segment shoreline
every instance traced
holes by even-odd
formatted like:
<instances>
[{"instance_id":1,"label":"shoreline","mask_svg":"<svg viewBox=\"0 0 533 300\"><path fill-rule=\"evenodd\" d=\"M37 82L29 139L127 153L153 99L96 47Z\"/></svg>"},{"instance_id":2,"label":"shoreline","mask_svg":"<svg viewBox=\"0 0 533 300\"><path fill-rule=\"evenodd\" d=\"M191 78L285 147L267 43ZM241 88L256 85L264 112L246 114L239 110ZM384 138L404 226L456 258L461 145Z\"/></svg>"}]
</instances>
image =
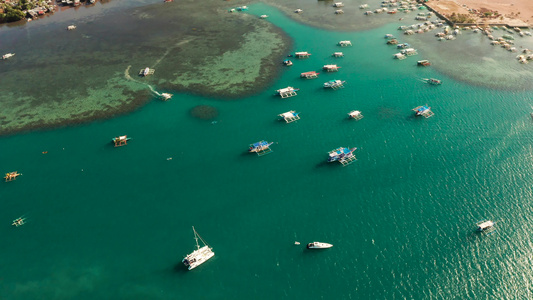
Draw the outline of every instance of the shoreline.
<instances>
[{"instance_id":1,"label":"shoreline","mask_svg":"<svg viewBox=\"0 0 533 300\"><path fill-rule=\"evenodd\" d=\"M39 56L31 57L21 49L16 49L17 57L4 62L5 87L10 95L0 96L5 115L0 117L2 123L1 136L5 136L38 130L47 130L75 124L84 124L97 120L113 118L136 110L155 98L146 85L150 85L158 91L189 94L225 101L236 101L261 93L279 77L283 69L281 61L292 47L293 41L282 29L268 22L258 23L255 16L248 14L229 14L219 6L202 12L209 20L194 19L194 15L188 17L190 21L185 27L176 17L177 5L163 3L139 7L113 14L113 18L104 18L98 28L86 26L86 19L78 19L73 23L79 25L75 31L61 33L60 45L53 43L53 48L65 49L66 60L53 55L54 49L48 49L41 54L51 58L44 64L33 64ZM127 36L137 32L142 32L155 37L139 45L134 45L132 63L134 69L148 66L158 68L155 75L130 81L123 74L123 64L127 58L120 55L106 54L115 48L115 40L109 39L110 48L101 45L100 39L93 39L92 36L107 35L107 23L119 22L136 25L117 29L117 36ZM88 76L86 80L67 90L59 82L70 81L72 77ZM15 78L28 78L31 89L17 89L18 82ZM78 50L71 48L70 43L76 40L80 43L94 46L82 46L82 52L93 53L80 55ZM50 86L37 82L39 77L52 75L55 79ZM54 28L34 27L35 35L44 30L57 30L58 24ZM154 32L161 33L170 39L160 40ZM43 35L37 43L48 43L47 37ZM131 39L125 39L123 46L130 48ZM148 53L143 50L151 45L156 45ZM166 24L167 30L162 32L162 24ZM74 64L78 66L67 67L63 64ZM91 66L82 62L89 59ZM211 41L207 45L201 38ZM248 57L242 65L242 57ZM99 72L104 76L97 78ZM95 61L91 56L98 57Z\"/></svg>"},{"instance_id":2,"label":"shoreline","mask_svg":"<svg viewBox=\"0 0 533 300\"><path fill-rule=\"evenodd\" d=\"M466 26L476 25L481 26L505 26L511 28L515 27L522 28L528 28L533 26L533 4L526 0L501 0L497 3L487 0L429 0L422 3L429 9L437 14L442 18L448 21L449 25ZM460 15L464 16L471 22L454 22L450 17Z\"/></svg>"}]
</instances>

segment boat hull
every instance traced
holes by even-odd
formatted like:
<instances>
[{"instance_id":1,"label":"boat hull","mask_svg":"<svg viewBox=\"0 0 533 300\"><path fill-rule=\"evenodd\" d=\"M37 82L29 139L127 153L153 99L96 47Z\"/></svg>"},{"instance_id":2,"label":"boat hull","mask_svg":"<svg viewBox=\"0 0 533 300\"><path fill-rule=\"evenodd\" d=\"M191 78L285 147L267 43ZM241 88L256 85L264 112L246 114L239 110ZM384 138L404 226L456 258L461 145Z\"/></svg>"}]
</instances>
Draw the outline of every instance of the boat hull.
<instances>
[{"instance_id":1,"label":"boat hull","mask_svg":"<svg viewBox=\"0 0 533 300\"><path fill-rule=\"evenodd\" d=\"M325 249L333 247L333 245L328 243L314 242L312 243L307 244L307 249Z\"/></svg>"}]
</instances>

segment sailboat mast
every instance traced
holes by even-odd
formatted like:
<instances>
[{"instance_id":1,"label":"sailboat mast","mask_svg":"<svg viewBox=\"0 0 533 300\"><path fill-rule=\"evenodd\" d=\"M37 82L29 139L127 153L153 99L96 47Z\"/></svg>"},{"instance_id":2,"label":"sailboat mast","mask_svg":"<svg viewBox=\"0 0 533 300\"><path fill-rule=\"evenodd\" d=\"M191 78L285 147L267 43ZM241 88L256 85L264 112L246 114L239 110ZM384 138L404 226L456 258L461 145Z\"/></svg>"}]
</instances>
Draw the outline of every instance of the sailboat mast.
<instances>
[{"instance_id":1,"label":"sailboat mast","mask_svg":"<svg viewBox=\"0 0 533 300\"><path fill-rule=\"evenodd\" d=\"M194 237L196 241L197 249L200 249L198 241L198 235L196 231L195 230L194 225L193 227Z\"/></svg>"}]
</instances>

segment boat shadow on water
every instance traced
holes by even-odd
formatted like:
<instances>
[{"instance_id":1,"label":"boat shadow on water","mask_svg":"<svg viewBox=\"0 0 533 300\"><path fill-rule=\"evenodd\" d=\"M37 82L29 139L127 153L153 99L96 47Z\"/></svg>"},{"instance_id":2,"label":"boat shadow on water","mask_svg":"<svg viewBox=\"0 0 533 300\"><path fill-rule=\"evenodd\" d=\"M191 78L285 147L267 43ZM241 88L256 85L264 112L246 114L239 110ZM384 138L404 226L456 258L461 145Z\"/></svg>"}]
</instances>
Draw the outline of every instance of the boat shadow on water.
<instances>
[{"instance_id":1,"label":"boat shadow on water","mask_svg":"<svg viewBox=\"0 0 533 300\"><path fill-rule=\"evenodd\" d=\"M184 274L188 273L188 269L184 265L182 262L178 262L173 266L172 270L171 268L172 273L177 274Z\"/></svg>"}]
</instances>

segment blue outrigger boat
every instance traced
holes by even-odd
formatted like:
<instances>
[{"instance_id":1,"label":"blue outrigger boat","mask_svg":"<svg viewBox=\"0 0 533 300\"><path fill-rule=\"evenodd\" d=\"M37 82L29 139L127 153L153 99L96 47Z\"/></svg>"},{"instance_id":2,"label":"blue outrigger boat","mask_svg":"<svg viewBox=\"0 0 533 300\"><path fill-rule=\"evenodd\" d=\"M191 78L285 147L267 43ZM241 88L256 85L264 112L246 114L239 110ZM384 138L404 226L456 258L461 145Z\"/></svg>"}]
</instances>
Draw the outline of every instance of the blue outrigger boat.
<instances>
[{"instance_id":1,"label":"blue outrigger boat","mask_svg":"<svg viewBox=\"0 0 533 300\"><path fill-rule=\"evenodd\" d=\"M428 118L434 115L434 114L430 109L432 108L426 105L428 104L425 105L416 107L412 110L415 112L416 116L422 116L426 118Z\"/></svg>"},{"instance_id":2,"label":"blue outrigger boat","mask_svg":"<svg viewBox=\"0 0 533 300\"><path fill-rule=\"evenodd\" d=\"M331 88L334 90L336 90L340 88L344 88L344 85L345 81L339 80L331 80L323 84L324 88Z\"/></svg>"},{"instance_id":3,"label":"blue outrigger boat","mask_svg":"<svg viewBox=\"0 0 533 300\"><path fill-rule=\"evenodd\" d=\"M249 150L249 152L258 154L258 156L262 156L270 153L273 151L268 147L274 143L272 142L268 142L263 140L261 141L260 141L250 145Z\"/></svg>"},{"instance_id":4,"label":"blue outrigger boat","mask_svg":"<svg viewBox=\"0 0 533 300\"><path fill-rule=\"evenodd\" d=\"M333 162L338 161L344 166L348 165L357 160L354 154L352 153L357 149L356 147L352 148L339 147L339 148L333 150L329 152L328 162Z\"/></svg>"}]
</instances>

